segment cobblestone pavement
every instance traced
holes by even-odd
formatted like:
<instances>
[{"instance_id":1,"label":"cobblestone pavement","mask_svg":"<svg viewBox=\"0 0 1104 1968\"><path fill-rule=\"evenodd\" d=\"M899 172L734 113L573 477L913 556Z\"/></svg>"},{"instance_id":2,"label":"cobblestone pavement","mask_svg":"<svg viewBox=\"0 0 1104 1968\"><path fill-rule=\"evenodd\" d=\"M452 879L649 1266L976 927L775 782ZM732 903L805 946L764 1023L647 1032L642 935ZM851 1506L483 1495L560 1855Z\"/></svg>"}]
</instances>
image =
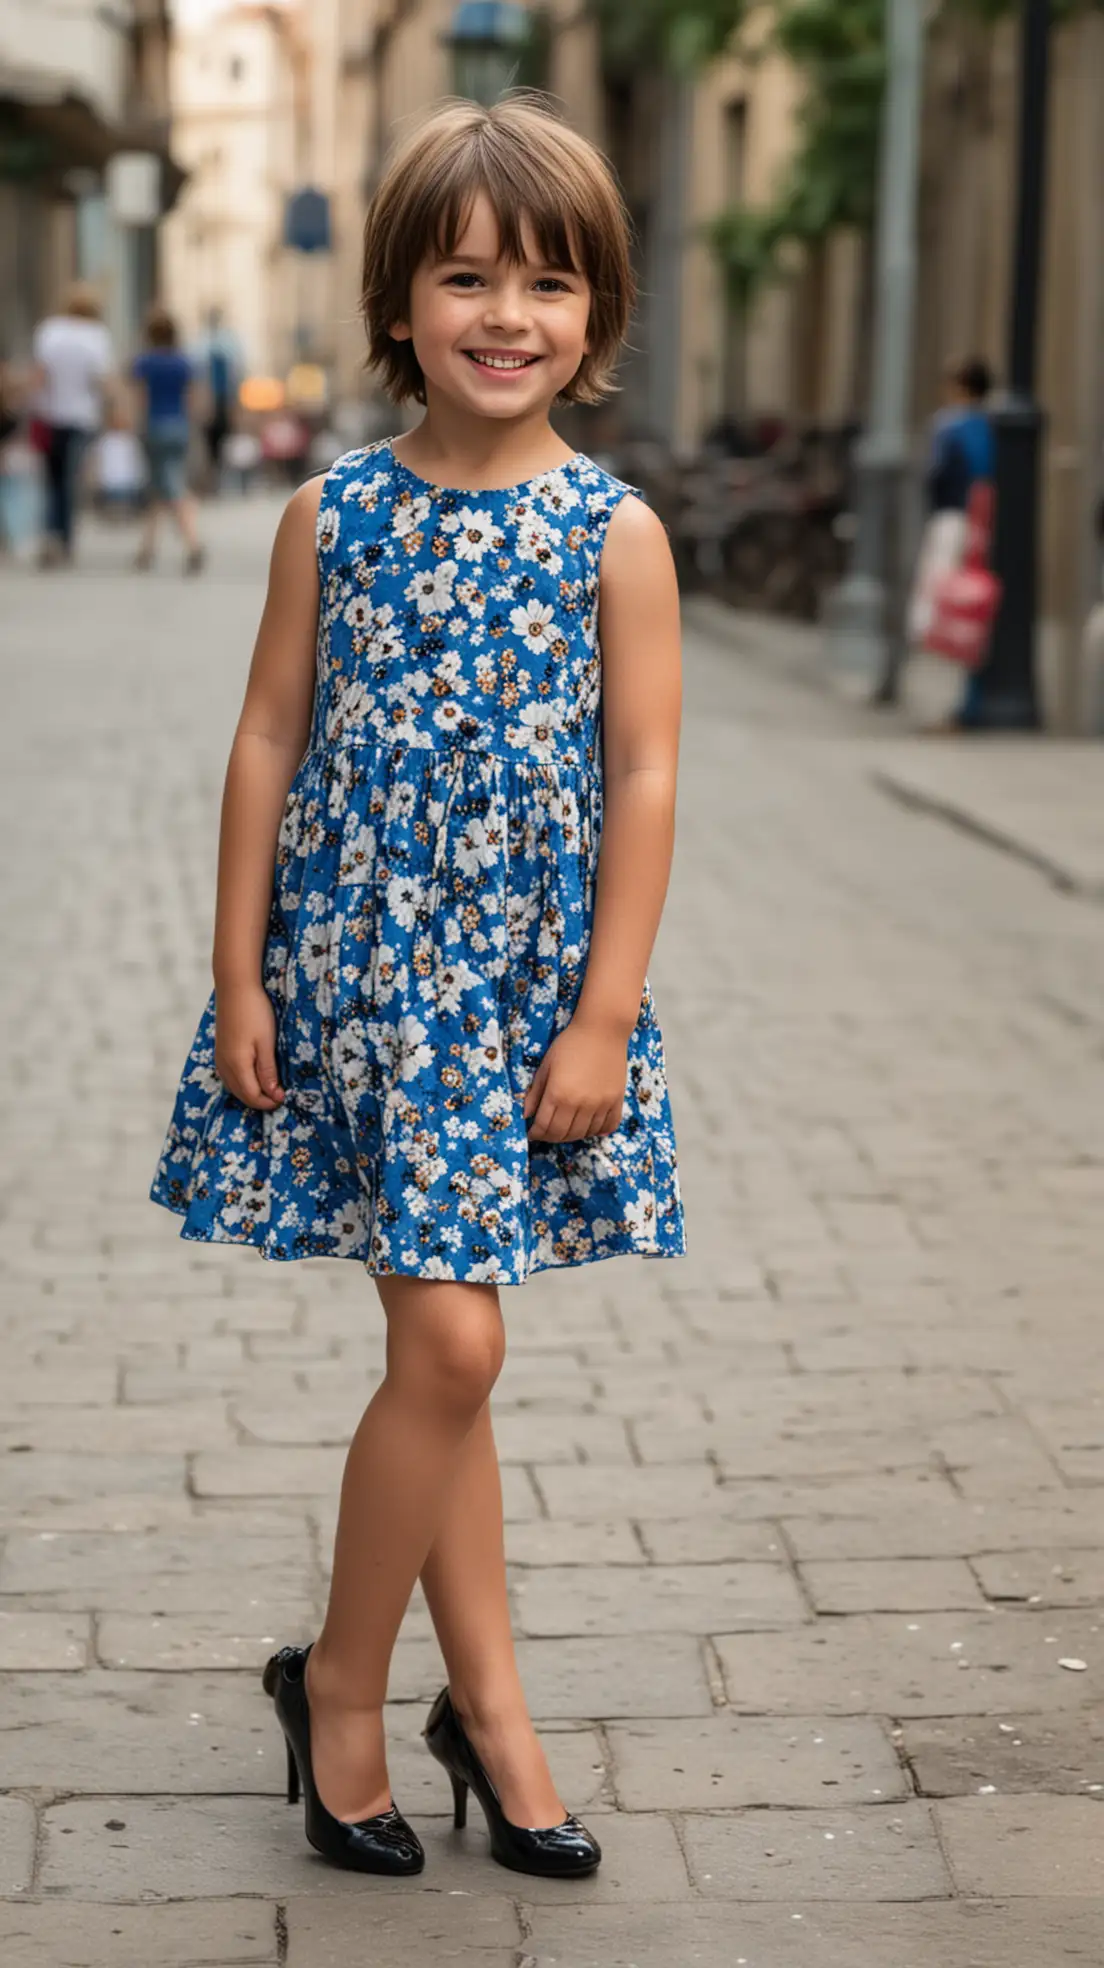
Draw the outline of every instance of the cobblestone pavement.
<instances>
[{"instance_id":1,"label":"cobblestone pavement","mask_svg":"<svg viewBox=\"0 0 1104 1968\"><path fill-rule=\"evenodd\" d=\"M511 1350L498 1401L516 1610L528 1686L566 1796L597 1828L609 1856L596 1879L572 1886L526 1882L491 1865L481 1830L452 1833L441 1778L416 1739L441 1671L423 1608L413 1607L392 1680L393 1779L429 1850L426 1875L400 1888L333 1872L312 1857L282 1796L283 1750L256 1672L274 1643L310 1634L319 1616L342 1449L381 1364L380 1318L359 1266L264 1267L251 1253L187 1248L144 1197L176 1078L206 987L217 793L252 632L272 508L225 509L210 578L126 577L123 536L93 538L76 576L4 575L5 1170L3 1183L0 1950L6 1968L292 1967L683 1968L1034 1968L1104 1960L1104 1555L1101 1274L1104 1267L1104 912L984 845L892 801L873 782L869 722L692 637L678 868L653 976L671 1057L693 1252L682 1264L609 1263L507 1294Z\"/></svg>"}]
</instances>

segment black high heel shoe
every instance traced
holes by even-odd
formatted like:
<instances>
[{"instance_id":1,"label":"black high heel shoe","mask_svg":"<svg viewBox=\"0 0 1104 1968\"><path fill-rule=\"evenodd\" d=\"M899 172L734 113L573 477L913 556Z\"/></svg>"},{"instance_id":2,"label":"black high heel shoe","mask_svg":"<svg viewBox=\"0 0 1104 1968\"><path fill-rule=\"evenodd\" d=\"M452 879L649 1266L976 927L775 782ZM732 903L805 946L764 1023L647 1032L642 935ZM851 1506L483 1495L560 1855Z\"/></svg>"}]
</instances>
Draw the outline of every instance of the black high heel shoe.
<instances>
[{"instance_id":1,"label":"black high heel shoe","mask_svg":"<svg viewBox=\"0 0 1104 1968\"><path fill-rule=\"evenodd\" d=\"M595 1871L602 1858L601 1850L596 1840L576 1818L570 1816L559 1826L532 1829L515 1826L507 1820L493 1784L463 1728L446 1687L431 1708L424 1734L431 1754L447 1771L452 1781L455 1829L462 1830L466 1826L468 1789L473 1789L485 1813L494 1860L511 1870L537 1876L564 1878L580 1877Z\"/></svg>"},{"instance_id":2,"label":"black high heel shoe","mask_svg":"<svg viewBox=\"0 0 1104 1968\"><path fill-rule=\"evenodd\" d=\"M287 1646L270 1658L262 1674L263 1690L273 1698L276 1714L286 1738L289 1803L295 1804L305 1792L305 1831L309 1844L329 1862L342 1868L383 1875L408 1876L422 1872L426 1857L416 1834L395 1808L356 1823L346 1823L330 1814L320 1799L314 1779L310 1745L310 1715L304 1674L311 1647Z\"/></svg>"}]
</instances>

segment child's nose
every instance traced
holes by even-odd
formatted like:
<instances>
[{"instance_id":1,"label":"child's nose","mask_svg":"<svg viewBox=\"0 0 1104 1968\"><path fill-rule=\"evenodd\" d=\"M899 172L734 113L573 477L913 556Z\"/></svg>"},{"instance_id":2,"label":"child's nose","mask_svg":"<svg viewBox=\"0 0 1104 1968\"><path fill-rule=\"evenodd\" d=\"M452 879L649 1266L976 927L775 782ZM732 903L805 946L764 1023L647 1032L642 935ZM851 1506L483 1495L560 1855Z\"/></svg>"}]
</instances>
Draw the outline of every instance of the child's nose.
<instances>
[{"instance_id":1,"label":"child's nose","mask_svg":"<svg viewBox=\"0 0 1104 1968\"><path fill-rule=\"evenodd\" d=\"M489 294L486 315L488 326L517 331L522 330L529 325L530 315L527 298L523 293L507 289Z\"/></svg>"}]
</instances>

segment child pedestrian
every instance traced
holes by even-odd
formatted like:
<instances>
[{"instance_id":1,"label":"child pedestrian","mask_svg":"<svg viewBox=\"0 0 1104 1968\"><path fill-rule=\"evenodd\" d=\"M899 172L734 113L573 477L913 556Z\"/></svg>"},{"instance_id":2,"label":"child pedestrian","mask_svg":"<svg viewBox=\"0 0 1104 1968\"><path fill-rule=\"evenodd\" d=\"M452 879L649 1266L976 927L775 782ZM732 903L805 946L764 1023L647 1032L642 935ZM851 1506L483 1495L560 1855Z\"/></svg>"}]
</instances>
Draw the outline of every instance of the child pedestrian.
<instances>
[{"instance_id":1,"label":"child pedestrian","mask_svg":"<svg viewBox=\"0 0 1104 1968\"><path fill-rule=\"evenodd\" d=\"M123 406L114 406L109 415L107 427L94 443L93 456L97 500L104 513L111 519L130 518L140 507L147 480L146 464L142 447Z\"/></svg>"},{"instance_id":2,"label":"child pedestrian","mask_svg":"<svg viewBox=\"0 0 1104 1968\"><path fill-rule=\"evenodd\" d=\"M633 297L624 207L599 153L529 97L488 108L454 104L430 118L387 169L367 218L363 302L371 359L394 399L424 405L416 430L348 454L293 495L276 536L269 589L224 795L212 1000L199 1027L153 1191L197 1241L254 1243L268 1258L355 1257L373 1274L387 1323L387 1373L358 1426L344 1471L329 1608L313 1648L283 1647L264 1671L288 1745L289 1800L305 1790L307 1839L334 1864L370 1872L418 1873L425 1854L390 1797L382 1717L391 1653L414 1584L420 1576L449 1674L424 1733L451 1780L458 1828L474 1788L499 1862L524 1873L576 1878L599 1865L598 1842L561 1804L522 1694L507 1605L500 1480L488 1400L505 1353L498 1289L544 1269L629 1253L678 1256L684 1237L662 1042L645 973L664 900L672 847L679 704L678 594L663 527L627 487L559 439L548 421L554 403L597 401L609 388Z\"/></svg>"}]
</instances>

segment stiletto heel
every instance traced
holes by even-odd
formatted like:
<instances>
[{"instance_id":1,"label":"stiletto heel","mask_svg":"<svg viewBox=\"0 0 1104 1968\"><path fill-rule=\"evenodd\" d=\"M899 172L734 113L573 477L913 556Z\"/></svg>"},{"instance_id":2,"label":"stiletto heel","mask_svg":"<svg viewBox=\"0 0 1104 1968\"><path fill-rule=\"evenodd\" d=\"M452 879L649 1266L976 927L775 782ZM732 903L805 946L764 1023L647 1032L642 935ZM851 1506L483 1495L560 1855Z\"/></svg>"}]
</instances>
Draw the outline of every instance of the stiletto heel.
<instances>
[{"instance_id":1,"label":"stiletto heel","mask_svg":"<svg viewBox=\"0 0 1104 1968\"><path fill-rule=\"evenodd\" d=\"M524 1828L513 1825L506 1817L493 1784L465 1732L446 1688L440 1693L430 1712L424 1733L431 1754L449 1774L453 1790L456 1830L466 1825L468 1788L473 1789L485 1813L494 1860L512 1870L537 1876L566 1878L581 1877L594 1871L602 1860L601 1848L590 1832L571 1815L562 1824L548 1828Z\"/></svg>"},{"instance_id":2,"label":"stiletto heel","mask_svg":"<svg viewBox=\"0 0 1104 1968\"><path fill-rule=\"evenodd\" d=\"M393 1876L408 1876L422 1872L426 1858L419 1839L393 1804L385 1813L349 1824L331 1815L320 1799L314 1778L310 1742L310 1714L304 1675L310 1647L285 1647L268 1660L262 1676L263 1689L273 1700L287 1746L287 1793L289 1803L298 1803L302 1791L305 1796L305 1831L309 1844L332 1864L347 1869Z\"/></svg>"}]
</instances>

